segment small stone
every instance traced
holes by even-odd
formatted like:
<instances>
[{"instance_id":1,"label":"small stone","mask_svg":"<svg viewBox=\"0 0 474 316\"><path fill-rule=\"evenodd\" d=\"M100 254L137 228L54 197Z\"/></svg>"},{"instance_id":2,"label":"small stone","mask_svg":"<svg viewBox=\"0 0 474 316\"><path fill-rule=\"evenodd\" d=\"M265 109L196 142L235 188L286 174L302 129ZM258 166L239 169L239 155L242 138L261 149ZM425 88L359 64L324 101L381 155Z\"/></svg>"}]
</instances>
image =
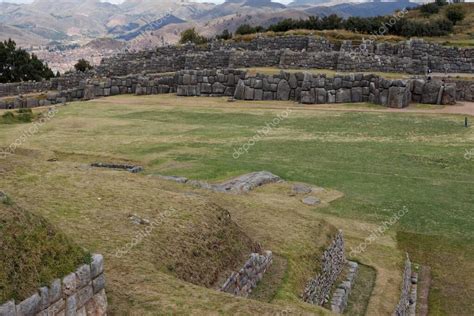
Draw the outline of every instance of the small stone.
<instances>
[{"instance_id":1,"label":"small stone","mask_svg":"<svg viewBox=\"0 0 474 316\"><path fill-rule=\"evenodd\" d=\"M303 198L302 202L307 205L311 205L311 206L320 204L321 202L319 198L313 196L310 196Z\"/></svg>"},{"instance_id":2,"label":"small stone","mask_svg":"<svg viewBox=\"0 0 474 316\"><path fill-rule=\"evenodd\" d=\"M310 186L300 183L295 183L292 188L292 192L296 194L307 194L312 192L312 188Z\"/></svg>"}]
</instances>

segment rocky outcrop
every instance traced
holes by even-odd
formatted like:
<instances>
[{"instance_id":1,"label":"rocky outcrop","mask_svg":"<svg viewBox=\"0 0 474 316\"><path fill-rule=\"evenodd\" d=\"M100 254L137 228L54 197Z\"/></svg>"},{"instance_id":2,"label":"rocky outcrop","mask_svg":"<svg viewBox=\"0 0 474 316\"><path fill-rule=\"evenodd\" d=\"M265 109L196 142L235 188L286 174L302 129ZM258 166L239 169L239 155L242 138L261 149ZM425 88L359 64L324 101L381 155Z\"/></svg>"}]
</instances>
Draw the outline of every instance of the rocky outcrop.
<instances>
[{"instance_id":1,"label":"rocky outcrop","mask_svg":"<svg viewBox=\"0 0 474 316\"><path fill-rule=\"evenodd\" d=\"M323 305L328 298L332 287L343 270L346 262L344 247L344 241L342 231L339 231L329 246L324 252L321 259L321 266L320 273L313 279L309 281L305 288L303 295L303 300L306 302L317 305Z\"/></svg>"},{"instance_id":2,"label":"rocky outcrop","mask_svg":"<svg viewBox=\"0 0 474 316\"><path fill-rule=\"evenodd\" d=\"M81 265L75 272L68 275L61 279L57 279L51 282L49 286L42 287L33 295L20 302L16 302L12 300L0 305L0 315L5 316L30 316L34 315L38 316L57 315L76 315L99 316L106 315L107 309L107 300L105 290L105 282L103 258L101 254L93 254L91 264Z\"/></svg>"},{"instance_id":3,"label":"rocky outcrop","mask_svg":"<svg viewBox=\"0 0 474 316\"><path fill-rule=\"evenodd\" d=\"M257 285L260 280L262 279L264 274L273 262L272 251L267 251L263 254L255 253L251 254L248 260L238 272L233 272L220 289L221 291L233 294L239 296L247 297Z\"/></svg>"}]
</instances>

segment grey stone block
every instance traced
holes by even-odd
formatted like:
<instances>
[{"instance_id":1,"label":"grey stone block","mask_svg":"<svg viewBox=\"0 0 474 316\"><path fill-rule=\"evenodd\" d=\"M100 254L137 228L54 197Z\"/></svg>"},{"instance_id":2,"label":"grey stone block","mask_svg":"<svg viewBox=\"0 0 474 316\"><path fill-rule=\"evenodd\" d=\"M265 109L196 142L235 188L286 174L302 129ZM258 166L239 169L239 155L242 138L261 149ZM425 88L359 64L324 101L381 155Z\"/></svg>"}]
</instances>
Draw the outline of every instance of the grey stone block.
<instances>
[{"instance_id":1,"label":"grey stone block","mask_svg":"<svg viewBox=\"0 0 474 316\"><path fill-rule=\"evenodd\" d=\"M37 292L35 294L28 298L24 300L20 303L16 305L16 308L17 316L27 316L34 315L40 311L40 307L41 299Z\"/></svg>"},{"instance_id":2,"label":"grey stone block","mask_svg":"<svg viewBox=\"0 0 474 316\"><path fill-rule=\"evenodd\" d=\"M93 254L92 258L91 269L91 277L94 278L95 278L100 274L104 272L104 260L102 255L100 254Z\"/></svg>"},{"instance_id":3,"label":"grey stone block","mask_svg":"<svg viewBox=\"0 0 474 316\"><path fill-rule=\"evenodd\" d=\"M16 312L16 307L14 301L9 301L1 305L0 306L0 316L15 316Z\"/></svg>"},{"instance_id":4,"label":"grey stone block","mask_svg":"<svg viewBox=\"0 0 474 316\"><path fill-rule=\"evenodd\" d=\"M93 292L94 294L105 288L106 282L105 276L104 274L100 274L99 276L95 278L92 282Z\"/></svg>"},{"instance_id":5,"label":"grey stone block","mask_svg":"<svg viewBox=\"0 0 474 316\"><path fill-rule=\"evenodd\" d=\"M76 288L79 289L85 286L90 283L91 279L91 270L90 265L81 265L76 271Z\"/></svg>"}]
</instances>

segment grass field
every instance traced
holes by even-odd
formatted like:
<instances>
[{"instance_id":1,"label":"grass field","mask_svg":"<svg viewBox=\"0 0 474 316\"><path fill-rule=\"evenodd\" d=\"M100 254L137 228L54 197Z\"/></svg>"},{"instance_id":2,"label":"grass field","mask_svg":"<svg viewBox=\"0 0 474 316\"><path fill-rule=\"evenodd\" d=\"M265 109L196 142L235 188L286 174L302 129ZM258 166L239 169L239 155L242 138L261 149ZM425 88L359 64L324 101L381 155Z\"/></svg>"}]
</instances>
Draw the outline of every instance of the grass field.
<instances>
[{"instance_id":1,"label":"grass field","mask_svg":"<svg viewBox=\"0 0 474 316\"><path fill-rule=\"evenodd\" d=\"M371 106L361 105L367 112L343 111L351 106L342 105L340 112L299 106L289 102L228 102L223 98L179 98L167 95L143 97L123 96L72 104L59 108L59 113L2 165L0 187L14 194L18 203L44 216L92 252L106 253L109 296L115 312L132 308L151 313L156 310L200 313L211 309L223 312L274 312L283 306L300 312L319 313L319 309L301 303L298 297L312 261L302 258L324 245L324 232L330 225L344 230L348 250L356 246L385 220L404 207L409 211L383 235L353 258L376 269L375 288L367 306L357 306L371 315L390 314L396 304L404 251L408 252L414 261L432 267L433 275L430 303L432 315L468 315L474 312L473 302L467 298L474 296L474 160L465 159L465 151L474 148L474 128L463 128L463 116L371 111ZM157 274L154 266L147 263L157 259L150 254L154 245L145 243L138 250L140 255L117 260L108 254L133 232L133 228L115 222L136 208L143 216L153 216L154 208L165 209L175 196L181 209L188 203L183 194L194 190L184 186L159 180L153 174L179 175L194 179L216 181L257 170L268 170L287 180L314 184L345 195L318 207L303 206L296 197L289 196L287 188L278 185L260 189L245 197L197 191L199 195L227 209L240 227L252 237L284 259L280 268L286 269L282 281L269 280L279 285L275 292L262 290L265 302L237 300L229 296L179 281L168 274ZM85 165L94 161L135 162L145 166L145 174L133 175L122 172L90 170ZM236 160L233 156L234 151L245 144L272 120L286 110L289 115ZM14 141L28 124L0 125L0 143L5 146ZM125 290L126 284L136 284L136 291ZM319 236L315 233L314 226L322 228ZM46 162L50 158L56 158L58 162Z\"/></svg>"}]
</instances>

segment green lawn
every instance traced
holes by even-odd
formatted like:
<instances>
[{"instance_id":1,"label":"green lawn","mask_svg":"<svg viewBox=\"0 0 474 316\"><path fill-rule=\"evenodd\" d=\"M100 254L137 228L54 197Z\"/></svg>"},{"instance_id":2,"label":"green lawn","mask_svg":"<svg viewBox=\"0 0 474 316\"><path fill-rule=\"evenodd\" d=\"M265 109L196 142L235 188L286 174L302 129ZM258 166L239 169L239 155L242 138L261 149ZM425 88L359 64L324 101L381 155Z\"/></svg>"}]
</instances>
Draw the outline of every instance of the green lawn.
<instances>
[{"instance_id":1,"label":"green lawn","mask_svg":"<svg viewBox=\"0 0 474 316\"><path fill-rule=\"evenodd\" d=\"M474 160L464 159L465 151L474 148L474 128L464 128L462 116L379 112L354 112L310 110L288 103L252 102L225 103L225 99L160 97L139 98L123 97L85 103L75 103L60 109L59 114L36 135L26 146L54 150L64 153L109 155L143 163L148 174L155 173L184 176L195 179L218 180L251 171L268 170L287 180L304 182L335 189L344 193L345 197L318 211L327 214L379 223L390 218L395 212L405 207L409 210L392 229L397 231L399 246L410 253L416 262L433 267L433 281L430 303L433 314L465 315L474 313L474 305L467 297L474 297ZM279 125L249 148L248 152L235 159L232 154L285 109L285 105L293 105L291 113ZM12 140L10 125L0 125L0 141Z\"/></svg>"}]
</instances>

